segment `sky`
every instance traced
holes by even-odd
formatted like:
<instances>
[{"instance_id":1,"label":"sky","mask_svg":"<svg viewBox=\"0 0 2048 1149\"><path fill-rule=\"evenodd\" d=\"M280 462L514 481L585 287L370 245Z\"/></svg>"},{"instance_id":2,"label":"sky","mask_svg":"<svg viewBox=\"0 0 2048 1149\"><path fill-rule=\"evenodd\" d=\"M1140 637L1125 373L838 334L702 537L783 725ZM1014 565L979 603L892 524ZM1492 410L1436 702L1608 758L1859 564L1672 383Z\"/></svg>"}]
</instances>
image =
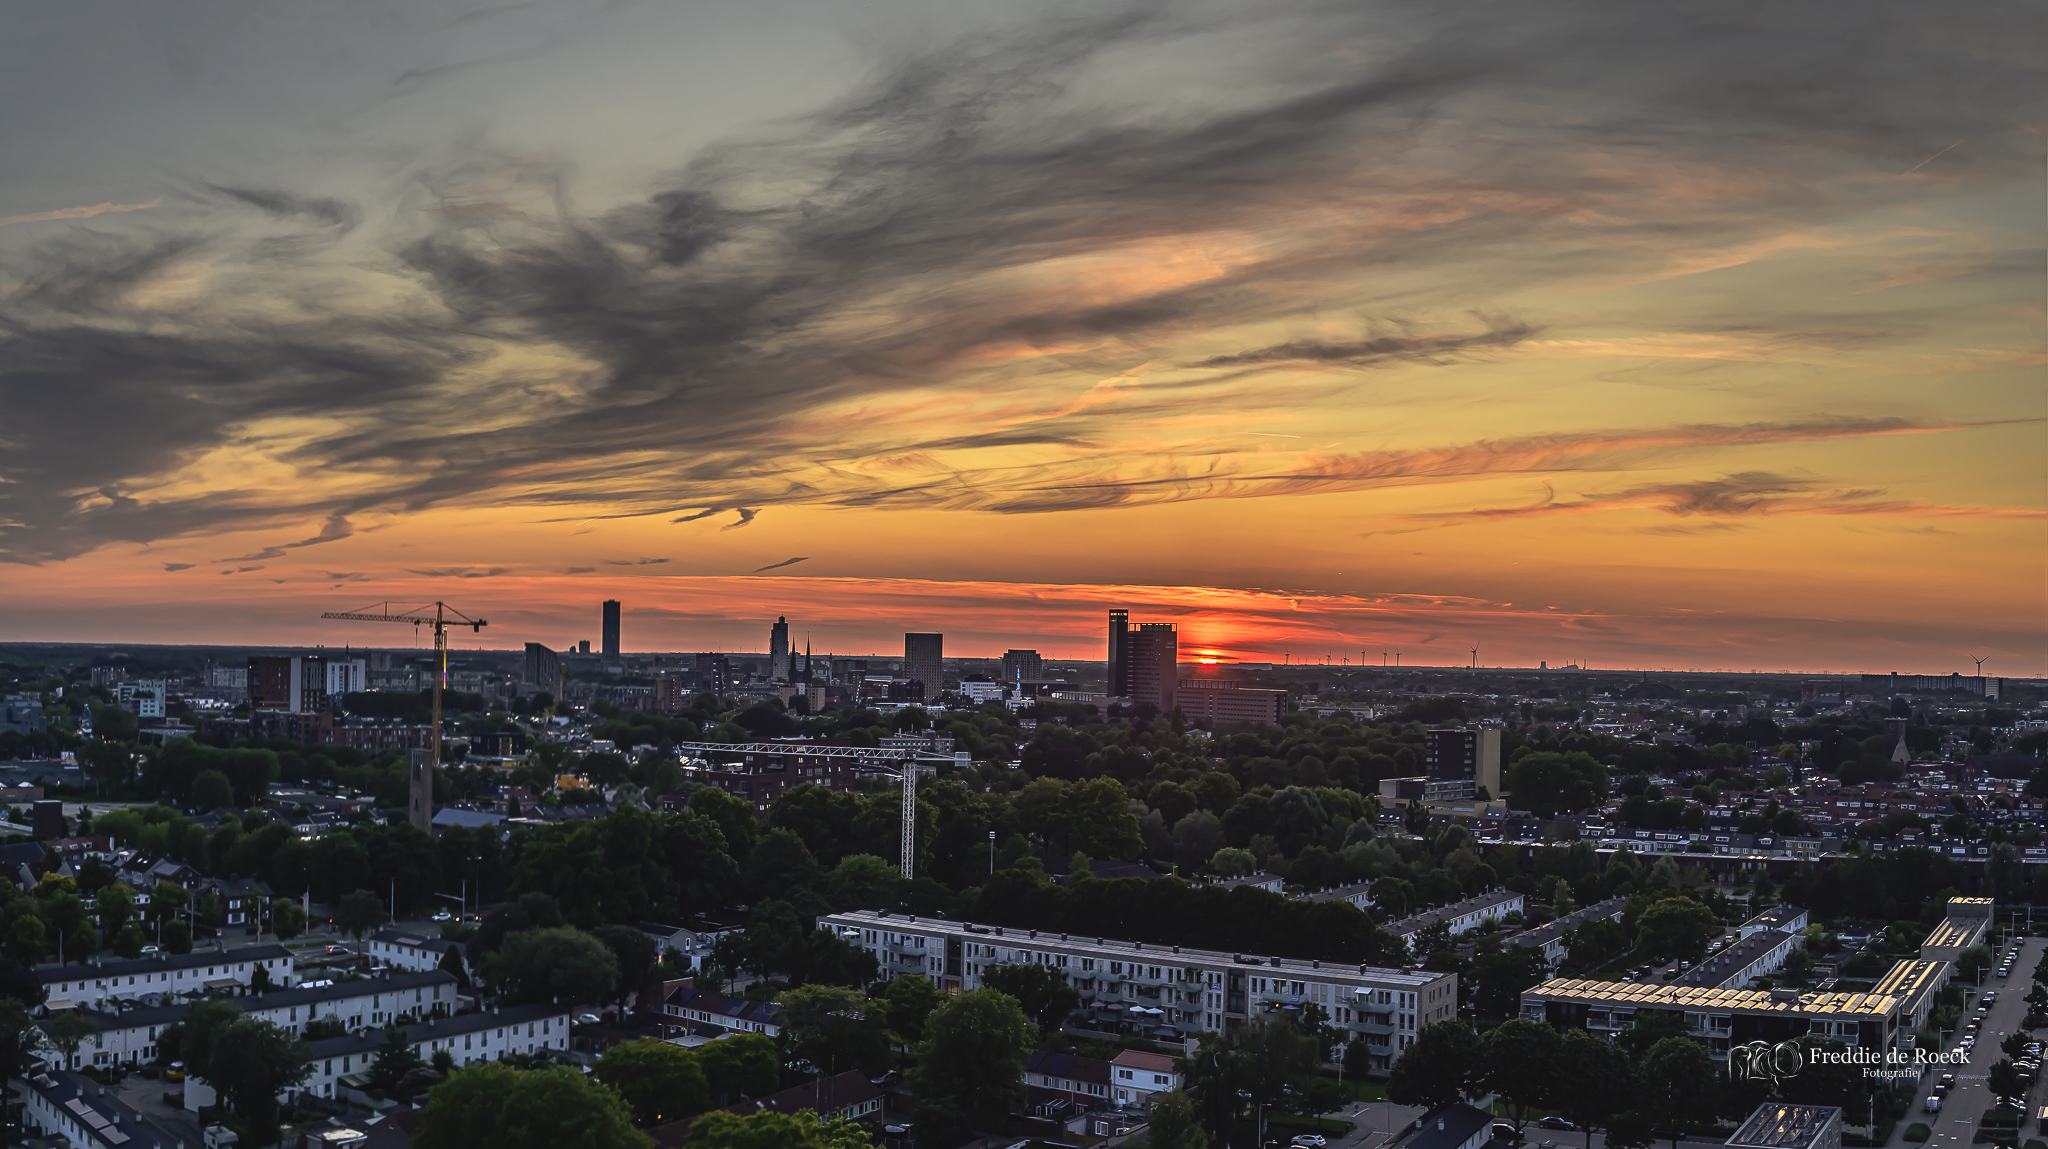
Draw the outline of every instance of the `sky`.
<instances>
[{"instance_id":1,"label":"sky","mask_svg":"<svg viewBox=\"0 0 2048 1149\"><path fill-rule=\"evenodd\" d=\"M820 652L893 653L906 630L946 632L948 654L1101 658L1104 610L1178 624L1183 655L1227 660L1933 673L2048 674L2047 340L2048 28L2024 3L1031 3L763 0L744 3L77 0L17 6L0 50L8 161L0 167L0 641L408 644L404 630L319 620L322 611L439 599L491 621L484 646L597 639L600 601L622 599L628 651L761 650L778 615Z\"/></svg>"}]
</instances>

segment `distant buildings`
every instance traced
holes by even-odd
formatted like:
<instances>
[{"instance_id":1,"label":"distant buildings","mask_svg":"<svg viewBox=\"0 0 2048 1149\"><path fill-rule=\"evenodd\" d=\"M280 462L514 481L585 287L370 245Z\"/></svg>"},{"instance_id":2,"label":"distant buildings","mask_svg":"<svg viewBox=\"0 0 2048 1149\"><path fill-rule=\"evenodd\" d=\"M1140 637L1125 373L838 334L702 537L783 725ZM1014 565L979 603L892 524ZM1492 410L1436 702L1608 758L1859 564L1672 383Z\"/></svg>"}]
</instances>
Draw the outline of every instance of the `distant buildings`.
<instances>
[{"instance_id":1,"label":"distant buildings","mask_svg":"<svg viewBox=\"0 0 2048 1149\"><path fill-rule=\"evenodd\" d=\"M905 634L903 676L923 683L925 697L936 698L942 693L944 685L943 646L943 635L939 633L911 632Z\"/></svg>"},{"instance_id":2,"label":"distant buildings","mask_svg":"<svg viewBox=\"0 0 2048 1149\"><path fill-rule=\"evenodd\" d=\"M619 662L621 653L621 603L617 600L605 600L602 605L602 656L608 665L615 665Z\"/></svg>"},{"instance_id":3,"label":"distant buildings","mask_svg":"<svg viewBox=\"0 0 2048 1149\"><path fill-rule=\"evenodd\" d=\"M1424 799L1431 801L1473 799L1478 788L1485 788L1489 797L1498 797L1501 791L1500 770L1501 731L1497 728L1430 730L1424 733L1425 772L1428 780Z\"/></svg>"},{"instance_id":4,"label":"distant buildings","mask_svg":"<svg viewBox=\"0 0 2048 1149\"><path fill-rule=\"evenodd\" d=\"M552 693L560 677L560 657L547 646L530 642L525 644L521 682L548 689Z\"/></svg>"},{"instance_id":5,"label":"distant buildings","mask_svg":"<svg viewBox=\"0 0 2048 1149\"><path fill-rule=\"evenodd\" d=\"M1234 679L1190 677L1180 680L1176 700L1186 719L1214 722L1240 722L1278 724L1286 715L1287 695L1286 690L1251 688Z\"/></svg>"},{"instance_id":6,"label":"distant buildings","mask_svg":"<svg viewBox=\"0 0 2048 1149\"><path fill-rule=\"evenodd\" d=\"M1005 652L1001 661L1001 676L1004 683L1015 683L1021 681L1037 681L1042 678L1043 660L1037 650L1012 649Z\"/></svg>"},{"instance_id":7,"label":"distant buildings","mask_svg":"<svg viewBox=\"0 0 2048 1149\"><path fill-rule=\"evenodd\" d=\"M368 689L368 669L365 660L319 656L253 656L248 660L247 685L251 709L306 715L325 713L331 709L333 697Z\"/></svg>"},{"instance_id":8,"label":"distant buildings","mask_svg":"<svg viewBox=\"0 0 2048 1149\"><path fill-rule=\"evenodd\" d=\"M1111 698L1123 698L1134 704L1150 703L1163 713L1174 709L1179 681L1176 626L1169 623L1145 623L1132 628L1127 609L1111 609L1109 613L1106 694Z\"/></svg>"}]
</instances>

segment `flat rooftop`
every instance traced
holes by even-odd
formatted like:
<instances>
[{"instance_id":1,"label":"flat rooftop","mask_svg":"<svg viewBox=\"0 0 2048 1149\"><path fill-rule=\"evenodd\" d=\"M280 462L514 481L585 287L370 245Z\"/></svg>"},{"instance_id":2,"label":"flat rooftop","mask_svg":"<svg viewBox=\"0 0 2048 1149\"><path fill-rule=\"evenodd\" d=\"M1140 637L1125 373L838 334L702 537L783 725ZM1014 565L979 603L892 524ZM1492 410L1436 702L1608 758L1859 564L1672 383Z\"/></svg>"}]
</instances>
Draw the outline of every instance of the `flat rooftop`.
<instances>
[{"instance_id":1,"label":"flat rooftop","mask_svg":"<svg viewBox=\"0 0 2048 1149\"><path fill-rule=\"evenodd\" d=\"M1103 937L985 925L946 918L922 917L893 912L864 910L822 915L820 921L909 933L973 935L976 941L999 939L1011 947L1039 947L1096 953L1123 950L1155 960L1176 958L1207 964L1316 974L1326 977L1371 977L1382 982L1413 987L1428 986L1454 974L1371 966L1353 962L1298 959L1209 950Z\"/></svg>"},{"instance_id":2,"label":"flat rooftop","mask_svg":"<svg viewBox=\"0 0 2048 1149\"><path fill-rule=\"evenodd\" d=\"M1803 994L1795 998L1765 990L1729 989L1561 978L1552 979L1525 991L1523 995L1670 1010L1726 1009L1803 1015L1840 1014L1888 1016L1901 1005L1899 997L1888 995L1836 992Z\"/></svg>"},{"instance_id":3,"label":"flat rooftop","mask_svg":"<svg viewBox=\"0 0 2048 1149\"><path fill-rule=\"evenodd\" d=\"M1724 1144L1735 1149L1803 1149L1814 1144L1830 1123L1838 1121L1842 1113L1839 1107L1766 1103L1753 1112Z\"/></svg>"}]
</instances>

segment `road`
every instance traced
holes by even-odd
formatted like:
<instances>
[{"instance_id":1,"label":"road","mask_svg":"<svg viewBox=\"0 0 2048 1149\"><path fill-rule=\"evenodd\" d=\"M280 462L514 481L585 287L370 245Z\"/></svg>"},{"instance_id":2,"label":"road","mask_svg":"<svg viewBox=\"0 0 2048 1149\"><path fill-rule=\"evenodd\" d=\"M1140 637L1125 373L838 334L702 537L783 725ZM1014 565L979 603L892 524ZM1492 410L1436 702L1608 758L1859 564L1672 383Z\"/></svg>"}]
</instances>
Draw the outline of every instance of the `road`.
<instances>
[{"instance_id":1,"label":"road","mask_svg":"<svg viewBox=\"0 0 2048 1149\"><path fill-rule=\"evenodd\" d=\"M1959 1025L1966 1025L1969 1017L1985 1017L1968 1064L1927 1073L1917 1086L1910 1114L1898 1124L1888 1144L1905 1147L1904 1130L1914 1122L1925 1122L1933 1130L1926 1149L1970 1149L1977 1121L1991 1104L1987 1070L2004 1056L1999 1045L2007 1035L2020 1030L2026 1011L2024 998L2031 985L2031 977L2048 939L2026 938L2020 941L2020 954L2009 977L1998 978L1995 966L1984 974L1984 990L1997 990L1998 997L1988 1014L1976 1013L1976 998L1971 999ZM1922 1106L1942 1072L1954 1072L1957 1081L1938 1115L1926 1115ZM2032 1099L2040 1090L2029 1089L2029 1113L2033 1112ZM2023 1126L2022 1137L2031 1136L2034 1130Z\"/></svg>"}]
</instances>

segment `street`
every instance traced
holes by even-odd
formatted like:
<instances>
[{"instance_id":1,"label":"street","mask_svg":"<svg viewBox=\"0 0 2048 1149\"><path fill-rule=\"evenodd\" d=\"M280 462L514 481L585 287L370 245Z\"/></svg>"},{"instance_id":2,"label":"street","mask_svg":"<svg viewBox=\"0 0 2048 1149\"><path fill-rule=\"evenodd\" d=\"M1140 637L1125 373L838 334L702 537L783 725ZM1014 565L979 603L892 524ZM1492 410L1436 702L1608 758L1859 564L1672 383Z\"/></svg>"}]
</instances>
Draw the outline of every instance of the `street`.
<instances>
[{"instance_id":1,"label":"street","mask_svg":"<svg viewBox=\"0 0 2048 1149\"><path fill-rule=\"evenodd\" d=\"M1998 998L1987 1015L1976 1014L1974 997L1966 1006L1960 1025L1973 1016L1986 1016L1967 1066L1945 1067L1925 1075L1917 1085L1911 1111L1899 1123L1887 1145L1905 1146L1904 1130L1916 1121L1928 1124L1933 1133L1926 1145L1931 1149L1966 1149L1972 1142L1977 1121L1992 1102L1987 1080L1988 1069L2004 1056L1999 1046L2004 1037L2019 1030L2026 1014L2025 997L2032 983L2032 974L2048 940L2030 937L2021 940L2021 951L2008 978L1997 977L1997 962L1984 974L1983 991L1997 991ZM1925 1114L1922 1104L1943 1072L1955 1073L1955 1084L1938 1115ZM2039 1090L2029 1088L2029 1114L2033 1113L2031 1099ZM1944 1048L1953 1048L1956 1039L1952 1037ZM2023 1125L2022 1139L2032 1132Z\"/></svg>"}]
</instances>

